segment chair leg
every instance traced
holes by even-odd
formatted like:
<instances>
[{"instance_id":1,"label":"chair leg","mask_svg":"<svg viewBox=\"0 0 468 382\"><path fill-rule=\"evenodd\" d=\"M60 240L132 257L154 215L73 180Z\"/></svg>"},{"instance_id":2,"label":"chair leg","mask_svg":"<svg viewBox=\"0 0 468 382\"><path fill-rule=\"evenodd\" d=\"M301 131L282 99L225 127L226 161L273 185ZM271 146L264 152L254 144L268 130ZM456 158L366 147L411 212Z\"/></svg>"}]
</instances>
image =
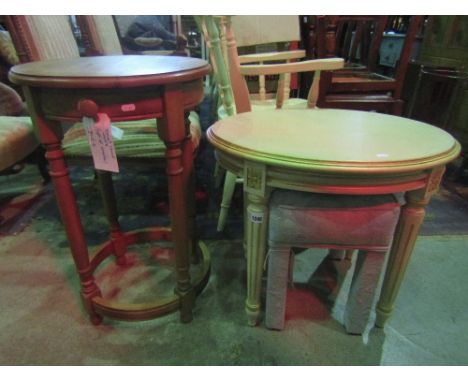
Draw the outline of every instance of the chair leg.
<instances>
[{"instance_id":1,"label":"chair leg","mask_svg":"<svg viewBox=\"0 0 468 382\"><path fill-rule=\"evenodd\" d=\"M103 203L104 209L110 228L110 238L113 244L117 264L121 265L125 265L125 260L126 246L124 238L118 219L118 214L114 188L113 186L112 175L110 172L98 170L96 173Z\"/></svg>"},{"instance_id":2,"label":"chair leg","mask_svg":"<svg viewBox=\"0 0 468 382\"><path fill-rule=\"evenodd\" d=\"M344 319L346 331L353 334L362 334L367 326L376 290L385 256L386 251L359 251L352 280Z\"/></svg>"},{"instance_id":3,"label":"chair leg","mask_svg":"<svg viewBox=\"0 0 468 382\"><path fill-rule=\"evenodd\" d=\"M214 182L214 186L217 190L220 187L222 182L223 176L225 174L225 170L220 166L218 162L215 162L214 175L213 173Z\"/></svg>"},{"instance_id":4,"label":"chair leg","mask_svg":"<svg viewBox=\"0 0 468 382\"><path fill-rule=\"evenodd\" d=\"M233 173L229 171L226 171L226 175L224 184L223 193L220 212L218 222L217 231L219 232L223 231L226 223L228 211L231 203L235 188L237 176Z\"/></svg>"},{"instance_id":5,"label":"chair leg","mask_svg":"<svg viewBox=\"0 0 468 382\"><path fill-rule=\"evenodd\" d=\"M266 304L265 324L267 328L281 330L284 328L287 287L290 259L291 253L290 248L270 248L267 255L268 259L268 272L267 281Z\"/></svg>"},{"instance_id":6,"label":"chair leg","mask_svg":"<svg viewBox=\"0 0 468 382\"><path fill-rule=\"evenodd\" d=\"M43 179L43 183L46 184L50 183L51 178L48 171L48 163L46 158L45 157L45 149L41 146L35 150L35 157L40 174Z\"/></svg>"}]
</instances>

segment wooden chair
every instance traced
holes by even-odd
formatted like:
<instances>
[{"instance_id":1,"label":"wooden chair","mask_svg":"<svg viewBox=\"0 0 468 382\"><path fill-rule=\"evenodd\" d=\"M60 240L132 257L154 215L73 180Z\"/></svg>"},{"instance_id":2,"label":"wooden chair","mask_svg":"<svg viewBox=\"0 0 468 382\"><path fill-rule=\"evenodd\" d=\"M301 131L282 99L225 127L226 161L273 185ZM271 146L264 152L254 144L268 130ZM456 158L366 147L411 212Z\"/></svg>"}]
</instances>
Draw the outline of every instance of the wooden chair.
<instances>
[{"instance_id":1,"label":"wooden chair","mask_svg":"<svg viewBox=\"0 0 468 382\"><path fill-rule=\"evenodd\" d=\"M250 35L249 43L260 43L260 41L289 41L292 36L287 34L282 38L282 29L278 27L276 31L274 27L283 24L278 18L269 19L262 16L241 16L227 17L199 16L197 21L210 50L210 56L219 90L222 106L218 114L220 118L244 112L274 108L314 108L318 94L318 81L322 70L339 69L343 67L343 60L334 58L298 62L274 63L267 63L273 61L289 61L304 57L304 51L291 51L255 54L239 56L234 35L234 25L240 31L244 32L241 42L242 46ZM289 99L289 78L292 73L298 73L307 71L314 72L315 83L311 86L307 99ZM220 213L217 230L222 231L225 225L237 178L235 174L227 171L225 179ZM276 89L276 99L268 99L263 86L266 76L278 75L279 79ZM245 76L258 76L260 84L258 96L251 97L245 80ZM294 36L299 36L298 20L296 20L297 27ZM252 33L247 33L248 27L255 29Z\"/></svg>"},{"instance_id":2,"label":"wooden chair","mask_svg":"<svg viewBox=\"0 0 468 382\"><path fill-rule=\"evenodd\" d=\"M404 43L395 73L394 78L383 75L377 72L379 50L388 20L387 16L316 16L314 35L315 40L315 54L319 57L339 56L346 60L345 70L337 72L327 72L322 75L320 81L320 89L317 103L318 107L376 111L396 115L401 115L403 111L403 103L401 95L407 67L415 37L421 26L424 16L412 16L409 22Z\"/></svg>"},{"instance_id":3,"label":"wooden chair","mask_svg":"<svg viewBox=\"0 0 468 382\"><path fill-rule=\"evenodd\" d=\"M21 61L26 62L62 58L80 57L76 41L71 30L68 16L6 16L6 22ZM123 139L114 141L117 157L120 162L156 165L163 165L165 161L165 145L158 137L156 119L113 123L124 131ZM117 39L115 28L108 29L112 20L110 16L83 16L79 18L87 36L87 49L94 54L103 54L107 52L115 54L121 53L120 47L116 43ZM97 175L106 215L109 222L111 233L111 238L116 248L116 256L118 260L125 250L117 212L116 202L111 173L104 171L97 171ZM91 164L92 160L91 153L84 129L81 123L77 123L65 132L62 142L64 154L69 162ZM197 114L191 113L189 118L192 122L190 128L192 138L191 142L193 150L197 149L201 136L198 118Z\"/></svg>"},{"instance_id":4,"label":"wooden chair","mask_svg":"<svg viewBox=\"0 0 468 382\"><path fill-rule=\"evenodd\" d=\"M0 77L2 82L0 82L0 174L13 174L19 172L24 167L24 163L27 159L31 158L35 160L45 183L50 179L47 173L43 149L39 146L39 141L34 133L33 125L31 120L27 115L27 110L25 104L15 89L9 86L9 82L4 83L3 81L8 81L7 74L10 67L20 62L8 31L0 29Z\"/></svg>"}]
</instances>

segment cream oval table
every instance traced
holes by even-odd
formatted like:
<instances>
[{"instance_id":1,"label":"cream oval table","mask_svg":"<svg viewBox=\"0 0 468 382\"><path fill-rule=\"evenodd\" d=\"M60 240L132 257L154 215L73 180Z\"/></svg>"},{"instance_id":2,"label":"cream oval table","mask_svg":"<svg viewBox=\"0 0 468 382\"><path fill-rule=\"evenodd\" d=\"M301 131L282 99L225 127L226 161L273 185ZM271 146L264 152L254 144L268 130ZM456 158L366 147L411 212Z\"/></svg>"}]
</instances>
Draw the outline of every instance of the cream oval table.
<instances>
[{"instance_id":1,"label":"cream oval table","mask_svg":"<svg viewBox=\"0 0 468 382\"><path fill-rule=\"evenodd\" d=\"M442 130L427 124L399 117L359 111L322 109L312 110L278 110L241 114L216 122L207 132L208 140L214 145L219 163L228 170L244 177L244 192L247 199L245 216L247 259L247 290L246 309L249 325L257 324L260 311L261 280L265 253L269 196L272 189L278 188L322 193L359 195L404 192L406 203L402 209L393 242L377 311L377 326L382 327L390 315L424 215L424 210L433 193L437 191L446 164L459 155L460 145L452 136Z\"/></svg>"},{"instance_id":2,"label":"cream oval table","mask_svg":"<svg viewBox=\"0 0 468 382\"><path fill-rule=\"evenodd\" d=\"M180 308L180 317L183 322L191 321L196 292L200 292L206 284L209 273L209 259L205 246L204 265L201 273L191 280L189 259L191 250L190 222L188 218L190 181L192 170L193 151L191 147L188 114L203 98L203 78L211 69L206 61L193 58L169 56L141 56L122 55L39 61L15 66L10 70L9 77L12 82L22 85L35 126L45 147L58 204L81 284L81 295L92 322L98 324L104 315L117 319L138 320L154 318ZM107 242L93 254L89 256L79 213L61 146L63 133L60 121L80 121L83 116L96 118L98 112L107 114L111 121L120 121L159 118L158 133L166 146L166 171L168 176L171 222L171 229L161 227L125 233L122 240ZM173 295L159 298L149 303L121 303L103 297L93 275L98 266L112 253L118 257L122 244L125 248L135 242L172 239L174 246L177 284Z\"/></svg>"}]
</instances>

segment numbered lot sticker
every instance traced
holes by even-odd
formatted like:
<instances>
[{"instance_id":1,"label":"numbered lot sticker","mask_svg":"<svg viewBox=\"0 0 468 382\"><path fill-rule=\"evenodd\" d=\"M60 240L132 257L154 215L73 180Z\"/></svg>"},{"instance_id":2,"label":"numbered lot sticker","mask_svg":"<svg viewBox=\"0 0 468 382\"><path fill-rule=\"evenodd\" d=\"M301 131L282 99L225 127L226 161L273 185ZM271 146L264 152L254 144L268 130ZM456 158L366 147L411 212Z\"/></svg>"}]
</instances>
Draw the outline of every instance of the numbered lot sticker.
<instances>
[{"instance_id":1,"label":"numbered lot sticker","mask_svg":"<svg viewBox=\"0 0 468 382\"><path fill-rule=\"evenodd\" d=\"M253 223L255 223L259 224L263 222L263 216L264 214L260 212L261 213L255 212L254 213L250 213L250 218Z\"/></svg>"}]
</instances>

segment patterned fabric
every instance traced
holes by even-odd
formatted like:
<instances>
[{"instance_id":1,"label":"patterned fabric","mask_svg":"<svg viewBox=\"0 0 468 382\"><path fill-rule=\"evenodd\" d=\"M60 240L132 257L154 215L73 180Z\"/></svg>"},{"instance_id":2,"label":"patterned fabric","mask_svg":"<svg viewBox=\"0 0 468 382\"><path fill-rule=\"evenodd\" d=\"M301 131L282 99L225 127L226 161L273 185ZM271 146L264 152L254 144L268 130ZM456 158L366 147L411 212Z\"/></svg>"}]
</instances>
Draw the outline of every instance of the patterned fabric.
<instances>
[{"instance_id":1,"label":"patterned fabric","mask_svg":"<svg viewBox=\"0 0 468 382\"><path fill-rule=\"evenodd\" d=\"M393 195L371 195L367 196L331 195L282 190L276 190L270 199L268 267L265 319L265 323L268 328L281 330L284 326L287 295L287 285L290 263L291 247L309 248L316 246L335 247L348 247L359 249L344 315L344 323L347 333L362 334L368 323L385 255L391 243L401 207Z\"/></svg>"},{"instance_id":2,"label":"patterned fabric","mask_svg":"<svg viewBox=\"0 0 468 382\"><path fill-rule=\"evenodd\" d=\"M15 90L5 84L0 82L0 115L5 116L18 116L26 114L26 109L25 105L20 97Z\"/></svg>"},{"instance_id":3,"label":"patterned fabric","mask_svg":"<svg viewBox=\"0 0 468 382\"><path fill-rule=\"evenodd\" d=\"M165 154L165 145L159 138L155 119L124 122L111 123L125 131L122 140L115 139L114 144L118 158L163 158ZM82 123L78 123L73 126L65 133L63 141L63 149L66 156L71 157L90 157L91 154L87 138ZM189 117L192 140L192 144L194 151L198 148L201 136L201 130L199 118L195 112L191 112Z\"/></svg>"},{"instance_id":4,"label":"patterned fabric","mask_svg":"<svg viewBox=\"0 0 468 382\"><path fill-rule=\"evenodd\" d=\"M291 191L278 190L273 193L270 203L269 234L269 244L276 246L312 246L317 244L326 245L338 245L371 246L387 247L391 242L400 211L400 206L393 195L376 195L363 196L331 195Z\"/></svg>"},{"instance_id":5,"label":"patterned fabric","mask_svg":"<svg viewBox=\"0 0 468 382\"><path fill-rule=\"evenodd\" d=\"M12 66L19 64L19 59L11 39L9 32L7 31L0 30L0 57L8 64Z\"/></svg>"},{"instance_id":6,"label":"patterned fabric","mask_svg":"<svg viewBox=\"0 0 468 382\"><path fill-rule=\"evenodd\" d=\"M39 60L80 57L76 41L72 32L68 18L68 16L62 16L54 15L52 16L26 16L28 25L31 31L37 51L39 52Z\"/></svg>"},{"instance_id":7,"label":"patterned fabric","mask_svg":"<svg viewBox=\"0 0 468 382\"><path fill-rule=\"evenodd\" d=\"M33 132L33 126L30 117L16 117L0 116L0 171L9 167L20 161L35 150L38 147L39 143Z\"/></svg>"}]
</instances>

